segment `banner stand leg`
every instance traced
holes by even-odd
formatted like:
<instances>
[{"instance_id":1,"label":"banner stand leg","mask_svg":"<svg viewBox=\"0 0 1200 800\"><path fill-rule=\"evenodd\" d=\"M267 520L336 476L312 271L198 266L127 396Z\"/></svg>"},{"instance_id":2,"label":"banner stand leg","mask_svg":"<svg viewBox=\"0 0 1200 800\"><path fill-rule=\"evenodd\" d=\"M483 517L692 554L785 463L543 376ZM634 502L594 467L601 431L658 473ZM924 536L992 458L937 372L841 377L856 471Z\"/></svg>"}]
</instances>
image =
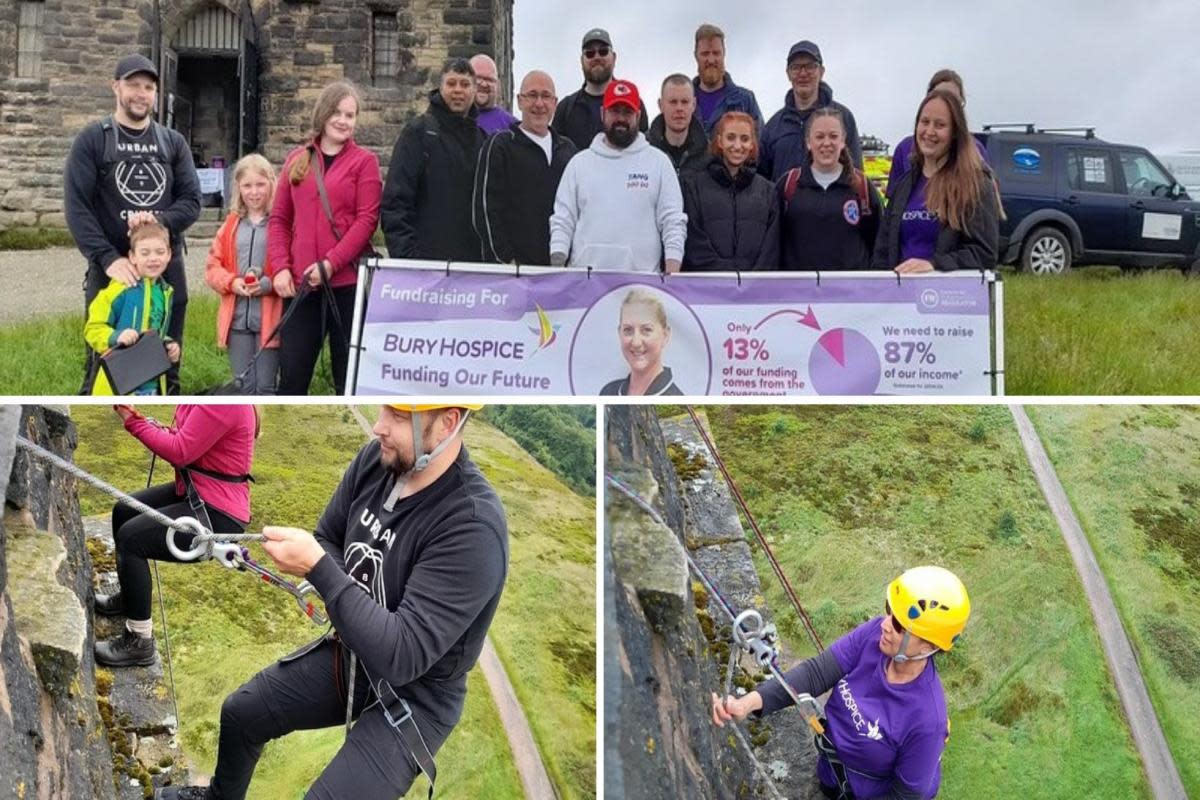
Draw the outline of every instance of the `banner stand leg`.
<instances>
[{"instance_id":1,"label":"banner stand leg","mask_svg":"<svg viewBox=\"0 0 1200 800\"><path fill-rule=\"evenodd\" d=\"M365 299L367 295L368 285L373 274L373 270L368 265L369 259L364 259L360 261L356 291L355 302L350 342L350 349L345 382L345 396L349 397L357 394L357 375L365 309Z\"/></svg>"}]
</instances>

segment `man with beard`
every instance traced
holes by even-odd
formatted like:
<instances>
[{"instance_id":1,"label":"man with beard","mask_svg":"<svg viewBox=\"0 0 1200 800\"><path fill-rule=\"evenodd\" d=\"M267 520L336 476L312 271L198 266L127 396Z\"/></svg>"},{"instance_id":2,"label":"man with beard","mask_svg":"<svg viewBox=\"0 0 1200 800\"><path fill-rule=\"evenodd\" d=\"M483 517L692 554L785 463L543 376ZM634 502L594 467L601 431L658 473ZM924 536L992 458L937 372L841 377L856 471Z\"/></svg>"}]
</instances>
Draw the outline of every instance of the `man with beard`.
<instances>
[{"instance_id":1,"label":"man with beard","mask_svg":"<svg viewBox=\"0 0 1200 800\"><path fill-rule=\"evenodd\" d=\"M390 256L394 258L418 258L445 261L478 261L481 256L480 244L471 226L471 202L475 169L478 153L486 137L477 125L476 90L474 70L466 59L455 58L447 61L442 71L439 88L431 91L428 110L406 125L395 144L381 202L381 223Z\"/></svg>"},{"instance_id":2,"label":"man with beard","mask_svg":"<svg viewBox=\"0 0 1200 800\"><path fill-rule=\"evenodd\" d=\"M784 107L768 121L762 132L758 165L758 172L776 182L793 168L802 166L807 158L807 151L805 127L810 114L817 108L832 107L841 111L846 137L846 143L855 166L861 170L863 165L862 148L854 115L847 107L834 101L832 89L823 81L825 70L820 50L815 43L806 40L795 43L790 49L787 60L787 74L792 87L785 97Z\"/></svg>"},{"instance_id":3,"label":"man with beard","mask_svg":"<svg viewBox=\"0 0 1200 800\"><path fill-rule=\"evenodd\" d=\"M663 81L658 102L660 114L651 125L647 137L650 144L662 151L670 158L678 174L698 168L705 162L708 151L708 140L704 127L694 113L696 107L693 84L686 76L677 73L669 76Z\"/></svg>"},{"instance_id":4,"label":"man with beard","mask_svg":"<svg viewBox=\"0 0 1200 800\"><path fill-rule=\"evenodd\" d=\"M591 145L596 135L604 130L601 112L602 99L612 79L616 58L609 33L605 29L595 28L584 34L582 45L581 64L585 82L580 90L563 98L556 110L552 125L555 132L568 138L574 143L579 151L584 151ZM638 129L644 133L648 128L648 115L643 105L639 110Z\"/></svg>"},{"instance_id":5,"label":"man with beard","mask_svg":"<svg viewBox=\"0 0 1200 800\"><path fill-rule=\"evenodd\" d=\"M577 152L571 141L551 131L549 125L556 105L555 86L549 74L533 70L523 78L517 98L522 115L521 121L489 138L480 153L476 174L473 221L475 229L483 243L484 259L491 262L542 265L549 264L549 218L553 210L555 193L567 163Z\"/></svg>"},{"instance_id":6,"label":"man with beard","mask_svg":"<svg viewBox=\"0 0 1200 800\"><path fill-rule=\"evenodd\" d=\"M719 27L709 24L703 24L696 30L694 54L697 66L697 77L693 80L696 102L695 114L701 122L706 136L711 137L714 126L724 113L731 111L743 111L752 117L758 130L762 128L763 120L753 91L736 85L725 68L725 35Z\"/></svg>"},{"instance_id":7,"label":"man with beard","mask_svg":"<svg viewBox=\"0 0 1200 800\"><path fill-rule=\"evenodd\" d=\"M188 294L183 258L183 233L199 218L201 198L198 179L187 142L180 134L152 120L159 72L147 57L136 53L119 60L111 86L117 103L113 114L86 126L73 141L64 169L64 208L67 225L77 246L87 260L84 288L84 310L112 280L131 287L139 282L139 273L129 259L131 231L144 223L157 222L169 231L172 256L163 277L174 290L168 336L182 346ZM88 348L82 393L88 393L99 365L98 354ZM178 363L167 374L167 393L179 394Z\"/></svg>"},{"instance_id":8,"label":"man with beard","mask_svg":"<svg viewBox=\"0 0 1200 800\"><path fill-rule=\"evenodd\" d=\"M641 103L636 85L624 80L613 80L606 90L603 102L604 134L596 136L590 147L569 161L558 188L550 224L551 264L614 270L657 272L662 268L664 253L666 272L679 271L686 237L686 221L679 182L669 157L651 146L637 128Z\"/></svg>"},{"instance_id":9,"label":"man with beard","mask_svg":"<svg viewBox=\"0 0 1200 800\"><path fill-rule=\"evenodd\" d=\"M470 412L482 406L392 405L381 407L374 431L376 437L353 460L312 535L296 528L266 527L264 548L282 572L306 579L321 595L334 630L263 670L226 698L222 708L216 767L210 787L161 788L154 796L168 800L221 800L244 797L265 743L295 730L331 727L355 719L343 745L306 794L311 799L403 797L420 771L433 783L437 771L433 757L460 718L464 706L468 674L480 654L506 578L509 552L505 513L498 496L466 452L460 434Z\"/></svg>"},{"instance_id":10,"label":"man with beard","mask_svg":"<svg viewBox=\"0 0 1200 800\"><path fill-rule=\"evenodd\" d=\"M490 136L507 129L517 120L508 110L498 104L499 94L498 71L494 60L486 54L477 54L470 59L470 63L475 73L476 85L475 104L478 112L477 125L486 135Z\"/></svg>"}]
</instances>

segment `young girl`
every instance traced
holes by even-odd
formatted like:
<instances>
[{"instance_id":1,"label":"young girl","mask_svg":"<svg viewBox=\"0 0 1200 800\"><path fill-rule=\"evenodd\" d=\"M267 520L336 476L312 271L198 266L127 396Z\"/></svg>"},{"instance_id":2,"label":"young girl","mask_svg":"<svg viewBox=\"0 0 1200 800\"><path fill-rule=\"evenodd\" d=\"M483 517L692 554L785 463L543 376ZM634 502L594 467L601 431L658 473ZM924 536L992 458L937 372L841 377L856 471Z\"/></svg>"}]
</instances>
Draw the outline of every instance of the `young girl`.
<instances>
[{"instance_id":1,"label":"young girl","mask_svg":"<svg viewBox=\"0 0 1200 800\"><path fill-rule=\"evenodd\" d=\"M274 331L280 318L282 301L273 291L268 275L267 224L274 198L276 175L268 161L261 155L251 153L236 164L233 177L234 193L230 214L211 244L206 266L206 282L222 296L217 319L218 346L228 350L232 371L236 380L241 375L241 391L245 394L274 394L278 360L279 336L267 339ZM248 368L259 347L264 348L252 369Z\"/></svg>"}]
</instances>

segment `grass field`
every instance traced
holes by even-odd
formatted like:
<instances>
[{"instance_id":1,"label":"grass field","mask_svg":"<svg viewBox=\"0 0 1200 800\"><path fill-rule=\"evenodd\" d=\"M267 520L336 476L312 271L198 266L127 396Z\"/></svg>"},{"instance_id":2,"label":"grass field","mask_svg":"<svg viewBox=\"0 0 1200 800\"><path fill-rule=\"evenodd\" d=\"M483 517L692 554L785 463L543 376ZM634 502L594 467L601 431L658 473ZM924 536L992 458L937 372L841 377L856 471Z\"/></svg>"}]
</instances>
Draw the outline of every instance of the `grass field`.
<instances>
[{"instance_id":1,"label":"grass field","mask_svg":"<svg viewBox=\"0 0 1200 800\"><path fill-rule=\"evenodd\" d=\"M880 614L886 582L909 566L935 562L957 571L971 592L973 615L960 646L937 660L950 711L953 732L944 756L941 796L952 798L1015 797L1146 798L1150 794L1128 733L1076 573L1027 463L1009 414L1004 407L755 407L707 409L717 444L826 644L862 621ZM793 658L813 652L768 565L755 553L766 597Z\"/></svg>"},{"instance_id":2,"label":"grass field","mask_svg":"<svg viewBox=\"0 0 1200 800\"><path fill-rule=\"evenodd\" d=\"M1200 394L1200 323L1200 281L1183 278L1175 269L1127 276L1114 268L1084 269L1059 278L1042 278L1006 271L1004 277L1007 392L1012 395ZM43 318L0 329L0 395L70 395L79 391L83 350L82 321L73 314L58 318ZM202 393L230 379L227 356L215 347L216 297L200 293L189 302L182 379L184 394ZM316 371L310 394L333 394L327 354Z\"/></svg>"},{"instance_id":3,"label":"grass field","mask_svg":"<svg viewBox=\"0 0 1200 800\"><path fill-rule=\"evenodd\" d=\"M1200 798L1200 666L1195 656L1200 650L1200 461L1200 408L1154 406L1038 407L1028 409L1105 573L1125 627L1135 647L1157 713L1189 794Z\"/></svg>"},{"instance_id":4,"label":"grass field","mask_svg":"<svg viewBox=\"0 0 1200 800\"><path fill-rule=\"evenodd\" d=\"M467 428L468 447L505 502L510 528L511 569L491 636L530 721L551 777L563 798L590 798L595 796L595 657L594 500L573 493L502 434L475 419ZM220 704L225 696L256 671L320 632L300 615L287 595L211 564L192 566L164 564L162 569L178 688L183 743L202 771L211 771L214 763ZM252 491L252 531L272 522L312 528L353 454L364 443L364 434L346 409L334 406L266 406L254 469L257 481ZM514 798L523 796L508 744L479 669L471 671L465 716L439 754L439 796ZM144 487L149 456L143 447L121 429L118 418L106 407L73 407L72 414L79 429L78 463L122 489ZM293 734L267 747L249 796L292 800L300 796L341 744L341 729ZM81 499L84 514L106 513L110 505L105 497L88 491ZM142 410L168 421L170 407L146 407ZM424 797L424 783L418 780L409 797ZM166 480L170 470L160 462L156 480ZM269 563L259 550L254 557Z\"/></svg>"}]
</instances>

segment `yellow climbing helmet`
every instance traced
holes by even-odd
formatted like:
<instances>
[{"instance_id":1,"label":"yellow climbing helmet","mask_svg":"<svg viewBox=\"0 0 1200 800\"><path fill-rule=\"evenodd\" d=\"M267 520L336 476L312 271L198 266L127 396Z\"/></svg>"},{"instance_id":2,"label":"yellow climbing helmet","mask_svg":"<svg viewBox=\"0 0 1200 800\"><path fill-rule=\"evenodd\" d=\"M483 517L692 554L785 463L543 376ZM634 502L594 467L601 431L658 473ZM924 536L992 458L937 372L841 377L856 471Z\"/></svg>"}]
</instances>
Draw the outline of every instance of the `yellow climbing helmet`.
<instances>
[{"instance_id":1,"label":"yellow climbing helmet","mask_svg":"<svg viewBox=\"0 0 1200 800\"><path fill-rule=\"evenodd\" d=\"M970 614L970 602L965 586L955 574L944 568L936 566L921 566L907 570L890 583L886 592L886 600L893 616L906 631L930 642L945 651L949 651L964 629Z\"/></svg>"},{"instance_id":2,"label":"yellow climbing helmet","mask_svg":"<svg viewBox=\"0 0 1200 800\"><path fill-rule=\"evenodd\" d=\"M453 403L446 404L388 404L391 408L402 411L411 412L419 412L449 408L465 408L474 411L480 411L484 406L483 404Z\"/></svg>"}]
</instances>

